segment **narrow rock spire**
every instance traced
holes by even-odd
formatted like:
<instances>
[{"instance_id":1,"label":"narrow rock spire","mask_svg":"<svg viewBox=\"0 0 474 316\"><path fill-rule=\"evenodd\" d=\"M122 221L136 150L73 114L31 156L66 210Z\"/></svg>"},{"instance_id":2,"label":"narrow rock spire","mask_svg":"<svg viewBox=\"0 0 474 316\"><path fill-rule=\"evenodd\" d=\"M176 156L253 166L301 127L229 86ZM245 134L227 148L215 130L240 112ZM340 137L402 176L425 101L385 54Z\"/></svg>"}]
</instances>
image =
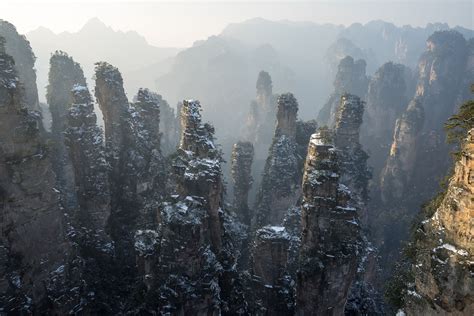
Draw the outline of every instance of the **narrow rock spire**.
<instances>
[{"instance_id":1,"label":"narrow rock spire","mask_svg":"<svg viewBox=\"0 0 474 316\"><path fill-rule=\"evenodd\" d=\"M356 209L349 204L350 194L347 188L339 183L339 169L336 150L327 140L327 136L317 132L310 138L303 179L302 228L300 255L300 266L297 279L297 315L331 314L338 315L343 314L348 292L356 273L358 259L360 231Z\"/></svg>"},{"instance_id":2,"label":"narrow rock spire","mask_svg":"<svg viewBox=\"0 0 474 316\"><path fill-rule=\"evenodd\" d=\"M298 108L298 103L291 93L281 95L278 99L277 123L272 144L269 150L268 157L266 162L261 186L258 193L255 210L256 211L254 225L254 230L269 224L274 225L280 225L286 212L290 207L294 206L300 195L299 187L300 185L298 177L299 176L296 137L296 116Z\"/></svg>"},{"instance_id":3,"label":"narrow rock spire","mask_svg":"<svg viewBox=\"0 0 474 316\"><path fill-rule=\"evenodd\" d=\"M234 208L239 220L245 224L250 226L251 220L251 216L248 204L248 194L253 181L251 174L251 170L254 154L254 149L252 143L248 142L239 142L234 145L232 150L231 167L231 172L234 185Z\"/></svg>"}]
</instances>

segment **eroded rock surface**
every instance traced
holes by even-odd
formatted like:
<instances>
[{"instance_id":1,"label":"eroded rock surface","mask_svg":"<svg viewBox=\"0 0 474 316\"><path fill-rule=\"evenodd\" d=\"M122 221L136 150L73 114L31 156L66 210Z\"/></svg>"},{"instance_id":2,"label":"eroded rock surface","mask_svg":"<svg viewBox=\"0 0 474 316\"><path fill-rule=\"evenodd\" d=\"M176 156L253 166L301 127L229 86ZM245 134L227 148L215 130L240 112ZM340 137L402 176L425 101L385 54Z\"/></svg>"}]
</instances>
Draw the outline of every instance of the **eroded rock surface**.
<instances>
[{"instance_id":1,"label":"eroded rock surface","mask_svg":"<svg viewBox=\"0 0 474 316\"><path fill-rule=\"evenodd\" d=\"M298 168L298 163L296 139L296 117L298 108L298 104L295 97L290 93L280 95L278 99L278 105L277 122L273 142L269 151L260 189L257 198L255 209L255 220L254 227L258 228L269 224L274 225L280 225L288 208L295 205L300 195L300 186L301 172Z\"/></svg>"},{"instance_id":2,"label":"eroded rock surface","mask_svg":"<svg viewBox=\"0 0 474 316\"><path fill-rule=\"evenodd\" d=\"M461 152L461 157L455 166L454 173L449 182L448 188L440 205L431 217L422 222L418 230L417 251L415 262L412 267L415 278L414 286L409 286L405 310L408 315L470 315L474 313L474 280L472 274L474 258L474 204L473 200L474 192L474 130L471 128Z\"/></svg>"},{"instance_id":3,"label":"eroded rock surface","mask_svg":"<svg viewBox=\"0 0 474 316\"><path fill-rule=\"evenodd\" d=\"M335 117L338 109L339 101L342 95L346 93L355 95L364 98L366 94L369 81L368 77L366 75L366 63L363 59L355 60L350 56L347 56L341 60L340 60L336 77L333 84L334 90L326 104L321 109L318 115L317 121L321 126L326 125L330 127L334 126L335 122Z\"/></svg>"},{"instance_id":4,"label":"eroded rock surface","mask_svg":"<svg viewBox=\"0 0 474 316\"><path fill-rule=\"evenodd\" d=\"M339 183L340 172L337 159L337 154L334 146L328 143L327 136L317 133L312 136L309 143L303 179L302 230L296 293L296 314L301 315L325 314L334 315L343 315L349 289L356 275L360 243L360 228L356 208L350 205L350 193L346 186Z\"/></svg>"},{"instance_id":5,"label":"eroded rock surface","mask_svg":"<svg viewBox=\"0 0 474 316\"><path fill-rule=\"evenodd\" d=\"M20 80L12 57L5 52L4 39L0 36L0 209L2 216L0 223L1 234L0 239L0 299L3 310L8 313L27 313L44 308L66 312L69 304L74 300L75 293L67 292L64 284L72 279L74 272L67 269L71 253L71 248L66 237L67 230L59 201L58 191L55 187L55 180L48 148L40 132L41 119L37 112L28 110L25 88Z\"/></svg>"}]
</instances>

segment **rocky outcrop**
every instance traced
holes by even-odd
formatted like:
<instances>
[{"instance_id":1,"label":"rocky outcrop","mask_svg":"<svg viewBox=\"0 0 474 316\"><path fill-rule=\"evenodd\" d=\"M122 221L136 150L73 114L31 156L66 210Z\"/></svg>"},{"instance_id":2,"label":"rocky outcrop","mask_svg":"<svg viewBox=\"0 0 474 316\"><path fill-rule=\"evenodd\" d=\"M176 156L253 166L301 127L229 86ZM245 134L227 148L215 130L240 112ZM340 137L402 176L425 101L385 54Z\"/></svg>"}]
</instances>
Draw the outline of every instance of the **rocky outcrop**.
<instances>
[{"instance_id":1,"label":"rocky outcrop","mask_svg":"<svg viewBox=\"0 0 474 316\"><path fill-rule=\"evenodd\" d=\"M271 315L290 315L294 313L293 284L294 282L288 273L290 235L286 232L285 227L277 226L266 226L257 230L252 252L252 270L253 298L254 308L253 313Z\"/></svg>"},{"instance_id":2,"label":"rocky outcrop","mask_svg":"<svg viewBox=\"0 0 474 316\"><path fill-rule=\"evenodd\" d=\"M162 152L165 156L170 154L176 151L179 141L179 117L177 117L174 110L163 97L159 94L145 89L150 97L153 98L155 103L159 104L159 112L160 122L159 126L160 136L159 138L160 142L160 148ZM134 102L137 102L138 94L134 98Z\"/></svg>"},{"instance_id":3,"label":"rocky outcrop","mask_svg":"<svg viewBox=\"0 0 474 316\"><path fill-rule=\"evenodd\" d=\"M346 93L353 94L363 98L367 91L369 80L366 74L366 63L363 59L355 60L350 56L347 56L340 61L337 74L333 84L334 90L326 104L321 109L318 115L317 121L321 126L326 125L331 127L334 126L336 114L341 96Z\"/></svg>"},{"instance_id":4,"label":"rocky outcrop","mask_svg":"<svg viewBox=\"0 0 474 316\"><path fill-rule=\"evenodd\" d=\"M336 113L336 121L334 131L334 143L336 147L340 152L339 159L340 163L339 165L341 178L340 182L347 186L351 192L352 202L358 209L359 219L366 230L368 223L367 204L369 198L368 193L368 182L371 177L371 174L367 166L367 160L368 156L362 147L359 141L360 128L364 111L364 102L357 96L348 94L344 94L341 98L341 102Z\"/></svg>"},{"instance_id":5,"label":"rocky outcrop","mask_svg":"<svg viewBox=\"0 0 474 316\"><path fill-rule=\"evenodd\" d=\"M277 111L277 95L273 94L273 89L272 80L268 72L260 71L256 84L256 99L251 102L246 124L246 130L242 132L245 139L253 144L255 151L255 155L252 174L255 184L250 197L254 202L256 193L262 181L262 173L264 169L268 151L272 143L272 138L274 134L276 113Z\"/></svg>"},{"instance_id":6,"label":"rocky outcrop","mask_svg":"<svg viewBox=\"0 0 474 316\"><path fill-rule=\"evenodd\" d=\"M250 227L252 215L249 208L248 201L248 194L253 181L251 174L251 170L254 154L254 148L251 142L239 142L234 144L232 152L231 169L232 178L234 185L234 211L241 222L249 226Z\"/></svg>"},{"instance_id":7,"label":"rocky outcrop","mask_svg":"<svg viewBox=\"0 0 474 316\"><path fill-rule=\"evenodd\" d=\"M58 193L55 187L55 179L47 146L40 133L41 119L37 112L29 110L26 102L29 102L24 93L25 89L20 80L12 57L5 53L4 39L0 37L0 211L1 215L0 228L0 300L3 312L17 314L27 314L44 309L66 314L69 305L77 293L68 290L65 284L74 278L74 272L68 269L69 259L72 255L70 246L66 238L67 228L63 221L63 212L59 206Z\"/></svg>"},{"instance_id":8,"label":"rocky outcrop","mask_svg":"<svg viewBox=\"0 0 474 316\"><path fill-rule=\"evenodd\" d=\"M370 154L368 161L369 165L373 168L374 179L378 179L381 171L389 154L396 120L400 117L405 110L410 99L413 95L415 86L411 70L404 65L388 62L380 67L370 81L366 98L366 105L364 115L364 122L361 129L361 142Z\"/></svg>"},{"instance_id":9,"label":"rocky outcrop","mask_svg":"<svg viewBox=\"0 0 474 316\"><path fill-rule=\"evenodd\" d=\"M420 224L417 233L415 261L411 268L415 279L414 285L409 285L404 310L407 315L470 315L474 313L474 280L472 276L472 271L474 259L474 227L473 223L474 205L473 201L474 191L474 129L471 129L462 149L460 159L455 165L454 173L450 179L446 192L434 214Z\"/></svg>"},{"instance_id":10,"label":"rocky outcrop","mask_svg":"<svg viewBox=\"0 0 474 316\"><path fill-rule=\"evenodd\" d=\"M296 295L296 313L300 315L343 315L349 289L354 279L356 274L360 244L360 228L356 208L350 205L350 193L346 186L339 183L340 172L337 160L337 154L335 148L327 142L328 135L317 133L310 138L303 179L302 228L299 269L297 278Z\"/></svg>"},{"instance_id":11,"label":"rocky outcrop","mask_svg":"<svg viewBox=\"0 0 474 316\"><path fill-rule=\"evenodd\" d=\"M98 102L104 116L106 157L110 168L108 177L110 188L111 197L110 234L115 243L115 249L122 275L121 281L128 287L132 285L137 272L136 267L135 255L140 257L141 253L136 251L136 238L142 236L140 232L155 228L156 222L156 211L161 200L164 188L164 168L159 146L160 142L159 125L159 105L148 89L141 89L138 93L135 104L129 104L123 88L123 80L118 69L105 62L96 64L96 87L95 91Z\"/></svg>"},{"instance_id":12,"label":"rocky outcrop","mask_svg":"<svg viewBox=\"0 0 474 316\"><path fill-rule=\"evenodd\" d=\"M255 148L258 148L258 152L256 152L256 159L265 159L269 147L271 143L274 129L276 110L276 97L273 93L273 89L272 80L268 72L260 71L256 84L256 99L251 103L250 110L247 121L247 139L252 142Z\"/></svg>"},{"instance_id":13,"label":"rocky outcrop","mask_svg":"<svg viewBox=\"0 0 474 316\"><path fill-rule=\"evenodd\" d=\"M278 99L278 105L277 122L273 142L270 148L267 159L260 189L257 198L255 209L255 220L254 227L259 228L269 224L274 225L280 225L288 208L295 205L300 195L300 185L301 173L298 169L298 162L296 142L296 117L298 109L298 104L295 97L290 93L280 95Z\"/></svg>"},{"instance_id":14,"label":"rocky outcrop","mask_svg":"<svg viewBox=\"0 0 474 316\"><path fill-rule=\"evenodd\" d=\"M406 193L405 200L411 205L417 206L420 202L429 198L436 189L436 184L449 167L449 146L445 144L443 126L448 117L454 113L460 101L459 96L464 94L470 88L460 84L468 78L473 78L468 61L469 50L465 39L457 31L439 31L430 36L427 42L427 51L420 57L418 80L415 96L409 105L405 113L396 126L390 154L381 177L382 189L381 195L383 201L390 204L392 200L390 196L397 199ZM416 122L417 127L410 130L408 120ZM410 194L414 187L419 188L416 192L415 197ZM418 139L418 145L413 144L414 139ZM419 113L423 111L423 117Z\"/></svg>"},{"instance_id":15,"label":"rocky outcrop","mask_svg":"<svg viewBox=\"0 0 474 316\"><path fill-rule=\"evenodd\" d=\"M348 38L341 37L337 39L334 43L329 46L325 54L324 58L327 63L328 70L332 79L336 76L339 64L341 60L350 55L354 59L359 59L368 60L366 52L356 45Z\"/></svg>"},{"instance_id":16,"label":"rocky outcrop","mask_svg":"<svg viewBox=\"0 0 474 316\"><path fill-rule=\"evenodd\" d=\"M199 101L188 100L183 102L180 115L182 130L179 150L173 163L176 185L176 192L160 209L156 233L147 232L152 242L148 242L149 248L157 254L157 266L149 265L156 276L156 285L159 289L159 310L164 312L210 314L229 311L236 312L244 306L239 303L238 275L235 269L236 253L229 242L233 223L227 220L223 208L223 187L221 169L221 152L214 144L214 130L211 125L201 123L200 105Z\"/></svg>"},{"instance_id":17,"label":"rocky outcrop","mask_svg":"<svg viewBox=\"0 0 474 316\"><path fill-rule=\"evenodd\" d=\"M65 132L65 141L73 167L78 207L77 219L78 227L87 229L83 232L86 245L106 252L110 251L110 242L107 232L110 213L110 192L108 180L108 167L105 156L102 131L97 125L97 120L92 99L87 86L76 84L71 91L71 106L67 114L67 128Z\"/></svg>"},{"instance_id":18,"label":"rocky outcrop","mask_svg":"<svg viewBox=\"0 0 474 316\"><path fill-rule=\"evenodd\" d=\"M341 101L336 114L336 121L333 134L334 144L338 152L339 172L340 176L339 182L347 187L351 196L351 205L356 208L361 227L360 260L358 264L356 278L353 283L350 291L347 305L345 311L350 314L355 312L373 315L383 315L381 295L373 288L378 279L377 250L373 245L369 237L371 233L371 228L369 224L369 218L373 216L369 212L369 181L371 177L371 173L367 165L368 156L362 147L359 141L360 129L362 124L365 104L359 97L349 94L345 94L341 97Z\"/></svg>"},{"instance_id":19,"label":"rocky outcrop","mask_svg":"<svg viewBox=\"0 0 474 316\"><path fill-rule=\"evenodd\" d=\"M167 101L162 98L161 95L157 95L158 97L158 102L160 105L160 116L161 148L163 155L167 155L171 153L175 152L179 142L179 137L180 133L179 128L179 119L176 114L173 108L169 105Z\"/></svg>"},{"instance_id":20,"label":"rocky outcrop","mask_svg":"<svg viewBox=\"0 0 474 316\"><path fill-rule=\"evenodd\" d=\"M470 87L465 85L474 79L472 59L473 53L463 36L455 31L437 31L427 39L427 51L421 56L418 67L418 82L415 94L403 116L397 120L389 156L381 173L380 180L380 194L374 197L375 207L384 211L378 216L373 218L373 226L377 228L375 234L384 264L391 265L399 257L400 241L408 239L410 225L420 205L431 198L438 190L438 184L450 168L450 156L451 146L445 142L444 125L447 119L456 112L457 107L469 96L466 92Z\"/></svg>"},{"instance_id":21,"label":"rocky outcrop","mask_svg":"<svg viewBox=\"0 0 474 316\"><path fill-rule=\"evenodd\" d=\"M37 86L36 81L36 74L34 66L36 58L27 39L18 33L14 25L4 20L0 20L0 36L6 40L5 47L5 53L13 57L15 61L15 67L18 77L24 88L24 99L26 107L30 110L40 111Z\"/></svg>"},{"instance_id":22,"label":"rocky outcrop","mask_svg":"<svg viewBox=\"0 0 474 316\"><path fill-rule=\"evenodd\" d=\"M52 118L51 133L51 137L53 141L53 150L52 155L54 172L56 173L58 182L58 188L61 193L60 195L62 204L68 212L73 212L77 204L74 179L74 172L70 157L64 142L64 133L68 125L67 118L68 111L73 103L71 90L76 86L85 87L86 83L85 77L80 65L64 52L58 51L50 57L49 83L47 89L47 101Z\"/></svg>"},{"instance_id":23,"label":"rocky outcrop","mask_svg":"<svg viewBox=\"0 0 474 316\"><path fill-rule=\"evenodd\" d=\"M416 158L416 153L419 143L419 133L421 132L424 120L424 110L419 100L415 99L409 104L408 108L401 118L396 121L394 138L386 164L381 176L381 194L382 200L388 202L400 199L406 191L413 176L413 170Z\"/></svg>"},{"instance_id":24,"label":"rocky outcrop","mask_svg":"<svg viewBox=\"0 0 474 316\"><path fill-rule=\"evenodd\" d=\"M209 237L211 248L214 252L218 252L222 245L222 237L223 233L221 225L220 216L222 201L223 187L220 163L221 159L220 152L214 144L213 140L214 128L209 123L201 124L200 103L197 101L184 101L181 111L181 121L182 131L179 150L180 155L174 165L179 175L177 181L177 193L181 196L197 196L204 197L207 203L204 207L207 211L207 222Z\"/></svg>"}]
</instances>

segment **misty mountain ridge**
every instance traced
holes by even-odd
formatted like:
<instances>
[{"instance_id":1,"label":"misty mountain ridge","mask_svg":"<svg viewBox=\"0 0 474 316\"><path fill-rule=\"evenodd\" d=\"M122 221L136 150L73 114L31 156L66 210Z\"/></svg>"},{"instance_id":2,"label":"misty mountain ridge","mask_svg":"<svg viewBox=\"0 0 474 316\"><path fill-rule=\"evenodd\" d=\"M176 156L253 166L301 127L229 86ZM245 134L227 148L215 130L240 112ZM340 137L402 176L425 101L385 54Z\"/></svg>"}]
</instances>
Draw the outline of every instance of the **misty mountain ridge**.
<instances>
[{"instance_id":1,"label":"misty mountain ridge","mask_svg":"<svg viewBox=\"0 0 474 316\"><path fill-rule=\"evenodd\" d=\"M38 74L38 85L40 88L40 98L44 100L44 88L47 83L47 75L49 67L49 59L51 54L58 50L64 51L74 56L84 67L86 78L91 78L93 71L93 64L102 60L106 60L120 67L125 73L134 71L162 61L174 55L180 50L179 48L157 47L150 45L143 36L134 31L116 31L112 28L106 25L97 18L91 18L78 32L62 32L57 34L44 27L40 27L26 34L29 41L37 58L36 67ZM145 81L138 84L145 84Z\"/></svg>"}]
</instances>

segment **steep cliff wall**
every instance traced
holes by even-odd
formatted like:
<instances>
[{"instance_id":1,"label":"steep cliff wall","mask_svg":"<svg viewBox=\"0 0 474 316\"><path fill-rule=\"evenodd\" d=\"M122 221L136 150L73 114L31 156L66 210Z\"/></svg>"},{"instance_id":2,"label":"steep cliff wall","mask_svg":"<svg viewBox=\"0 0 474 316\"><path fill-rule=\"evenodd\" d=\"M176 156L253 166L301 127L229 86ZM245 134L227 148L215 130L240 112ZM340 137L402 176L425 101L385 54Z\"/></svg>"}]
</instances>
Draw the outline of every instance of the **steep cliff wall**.
<instances>
[{"instance_id":1,"label":"steep cliff wall","mask_svg":"<svg viewBox=\"0 0 474 316\"><path fill-rule=\"evenodd\" d=\"M233 248L232 229L236 224L230 221L223 209L223 187L221 169L221 153L214 143L214 130L212 126L201 122L200 105L199 101L190 100L183 102L180 115L182 130L180 146L173 162L173 168L175 173L176 191L160 209L155 236L150 240L157 240L157 243L148 243L157 255L157 266L148 268L153 272L149 276L156 275L156 285L159 289L159 309L165 312L211 314L225 312L245 311L245 305L241 301L241 288L237 285L239 277L235 268L238 250ZM149 230L148 235L154 235Z\"/></svg>"},{"instance_id":2,"label":"steep cliff wall","mask_svg":"<svg viewBox=\"0 0 474 316\"><path fill-rule=\"evenodd\" d=\"M327 135L317 133L312 136L309 144L303 179L302 228L299 269L297 280L296 295L296 313L300 315L326 314L333 315L339 315L343 314L350 286L355 278L360 247L360 229L356 209L349 204L350 194L346 186L339 184L339 168L337 160L337 154L333 146L327 142Z\"/></svg>"},{"instance_id":3,"label":"steep cliff wall","mask_svg":"<svg viewBox=\"0 0 474 316\"><path fill-rule=\"evenodd\" d=\"M255 240L252 247L252 274L253 296L252 301L254 305L252 313L271 315L289 315L294 313L294 291L293 281L289 274L288 266L289 258L290 235L287 233L285 228L280 226L266 226L256 231Z\"/></svg>"},{"instance_id":4,"label":"steep cliff wall","mask_svg":"<svg viewBox=\"0 0 474 316\"><path fill-rule=\"evenodd\" d=\"M318 115L317 121L321 126L326 125L332 127L335 123L335 117L341 96L346 93L353 94L362 98L364 98L366 94L369 81L366 75L366 62L363 60L354 60L351 56L347 56L340 61L337 74L333 84L334 90L326 104L321 109Z\"/></svg>"},{"instance_id":5,"label":"steep cliff wall","mask_svg":"<svg viewBox=\"0 0 474 316\"><path fill-rule=\"evenodd\" d=\"M357 96L348 94L344 94L341 98L340 104L337 111L334 132L334 144L340 152L340 171L341 175L340 182L347 186L352 193L351 197L354 205L357 206L360 221L366 230L368 227L368 211L367 207L368 197L368 182L371 176L367 166L367 160L368 156L362 147L359 141L359 137L365 103Z\"/></svg>"},{"instance_id":6,"label":"steep cliff wall","mask_svg":"<svg viewBox=\"0 0 474 316\"><path fill-rule=\"evenodd\" d=\"M249 226L250 227L252 215L249 208L248 199L249 191L253 181L251 174L251 170L254 154L254 148L251 142L239 142L233 145L231 165L232 164L231 170L232 178L234 185L234 211L241 222Z\"/></svg>"},{"instance_id":7,"label":"steep cliff wall","mask_svg":"<svg viewBox=\"0 0 474 316\"><path fill-rule=\"evenodd\" d=\"M35 62L35 56L27 39L18 33L14 25L6 21L0 19L0 35L6 40L5 47L5 52L14 58L15 62L15 68L17 72L19 80L24 87L24 95L26 107L31 110L40 111L38 96L38 91L36 81L36 74L34 66Z\"/></svg>"},{"instance_id":8,"label":"steep cliff wall","mask_svg":"<svg viewBox=\"0 0 474 316\"><path fill-rule=\"evenodd\" d=\"M253 144L255 152L254 161L252 171L252 177L254 178L255 184L251 190L250 195L251 202L255 202L255 197L262 180L262 175L269 149L272 143L276 121L277 103L277 95L273 94L273 89L272 80L269 73L265 71L261 71L258 76L256 84L256 98L251 103L244 131L242 131L243 138Z\"/></svg>"},{"instance_id":9,"label":"steep cliff wall","mask_svg":"<svg viewBox=\"0 0 474 316\"><path fill-rule=\"evenodd\" d=\"M67 267L71 250L66 238L66 228L63 222L63 213L59 206L58 192L55 188L55 179L47 146L40 133L41 120L38 114L29 110L26 104L25 90L18 77L13 58L5 53L4 40L0 36L0 210L1 214L0 229L1 233L0 242L0 299L3 311L14 313L30 313L36 310L62 308L64 312L74 293L65 291L64 283L73 278L73 274Z\"/></svg>"},{"instance_id":10,"label":"steep cliff wall","mask_svg":"<svg viewBox=\"0 0 474 316\"><path fill-rule=\"evenodd\" d=\"M280 225L288 208L294 206L300 195L300 185L301 173L298 169L298 162L296 140L296 118L298 107L298 103L291 93L281 95L278 99L278 105L277 122L273 142L270 148L267 159L260 189L257 198L255 209L255 218L254 227L259 228L268 224L275 225Z\"/></svg>"},{"instance_id":11,"label":"steep cliff wall","mask_svg":"<svg viewBox=\"0 0 474 316\"><path fill-rule=\"evenodd\" d=\"M58 188L61 192L60 196L62 204L68 212L73 212L77 204L74 179L74 172L70 157L64 142L64 133L67 127L67 117L68 111L73 103L71 90L77 85L83 87L86 85L84 74L79 64L74 61L72 57L61 51L57 51L50 57L49 83L47 87L47 101L52 118L51 135L53 146L52 150L53 168L58 180Z\"/></svg>"},{"instance_id":12,"label":"steep cliff wall","mask_svg":"<svg viewBox=\"0 0 474 316\"><path fill-rule=\"evenodd\" d=\"M473 198L474 194L474 129L471 129L462 149L460 159L455 166L454 173L450 179L448 187L440 204L432 216L422 222L417 232L415 263L411 267L415 280L414 284L409 285L404 311L409 315L470 315L474 313L474 281L472 277L472 271L474 259L474 226L473 222L474 210Z\"/></svg>"},{"instance_id":13,"label":"steep cliff wall","mask_svg":"<svg viewBox=\"0 0 474 316\"><path fill-rule=\"evenodd\" d=\"M65 131L65 140L71 161L73 166L76 194L79 208L77 216L81 227L86 227L88 231L85 232L89 240L87 242L93 244L97 243L99 248L108 246L109 239L106 232L110 213L110 192L108 180L108 167L106 163L102 132L97 125L97 118L95 113L92 99L87 86L79 85L75 85L71 91L72 98L71 107L67 114L67 128Z\"/></svg>"},{"instance_id":14,"label":"steep cliff wall","mask_svg":"<svg viewBox=\"0 0 474 316\"><path fill-rule=\"evenodd\" d=\"M443 129L445 121L454 113L465 98L469 96L467 82L473 81L472 50L462 35L455 31L438 31L428 38L426 51L420 58L418 69L418 83L415 94L407 109L396 122L394 134L390 152L380 177L380 195L375 197L376 207L382 211L378 217L374 217L374 227L378 228L377 234L383 261L384 259L389 266L399 254L400 240L408 239L408 229L420 205L431 198L438 190L438 184L451 166L450 152L452 147L447 143Z\"/></svg>"},{"instance_id":15,"label":"steep cliff wall","mask_svg":"<svg viewBox=\"0 0 474 316\"><path fill-rule=\"evenodd\" d=\"M381 171L389 154L396 120L401 116L414 93L416 83L413 77L411 69L405 66L388 62L380 67L371 79L368 88L366 100L366 109L364 113L364 121L361 128L361 142L366 149L370 154L368 161L369 165L373 168L374 179L378 179Z\"/></svg>"},{"instance_id":16,"label":"steep cliff wall","mask_svg":"<svg viewBox=\"0 0 474 316\"><path fill-rule=\"evenodd\" d=\"M108 179L110 187L110 201L111 207L109 223L110 234L115 243L115 253L119 263L117 267L124 293L132 290L136 284L140 287L146 276L137 261L142 262L142 253L137 245L143 238L143 232L155 229L157 221L157 209L162 199L165 180L164 167L160 149L159 118L159 104L150 91L146 89L139 90L135 104L129 104L123 88L123 81L120 73L117 68L103 62L96 64L96 87L95 91L98 102L104 116L106 159L110 168L108 174Z\"/></svg>"},{"instance_id":17,"label":"steep cliff wall","mask_svg":"<svg viewBox=\"0 0 474 316\"><path fill-rule=\"evenodd\" d=\"M406 200L412 203L418 203L429 198L436 189L436 184L445 173L449 165L449 146L445 144L444 139L443 124L456 110L460 103L459 95L465 95L469 87L460 85L468 77L472 76L468 62L469 50L465 39L457 31L440 31L433 34L427 41L427 50L420 59L418 70L418 83L415 96L409 105L405 113L396 125L390 153L381 176L382 186L382 199L391 204L390 195L398 199L403 194L408 193ZM416 191L416 198L409 195L414 186L420 189ZM413 142L418 138L417 147ZM404 146L408 150L403 150Z\"/></svg>"}]
</instances>

